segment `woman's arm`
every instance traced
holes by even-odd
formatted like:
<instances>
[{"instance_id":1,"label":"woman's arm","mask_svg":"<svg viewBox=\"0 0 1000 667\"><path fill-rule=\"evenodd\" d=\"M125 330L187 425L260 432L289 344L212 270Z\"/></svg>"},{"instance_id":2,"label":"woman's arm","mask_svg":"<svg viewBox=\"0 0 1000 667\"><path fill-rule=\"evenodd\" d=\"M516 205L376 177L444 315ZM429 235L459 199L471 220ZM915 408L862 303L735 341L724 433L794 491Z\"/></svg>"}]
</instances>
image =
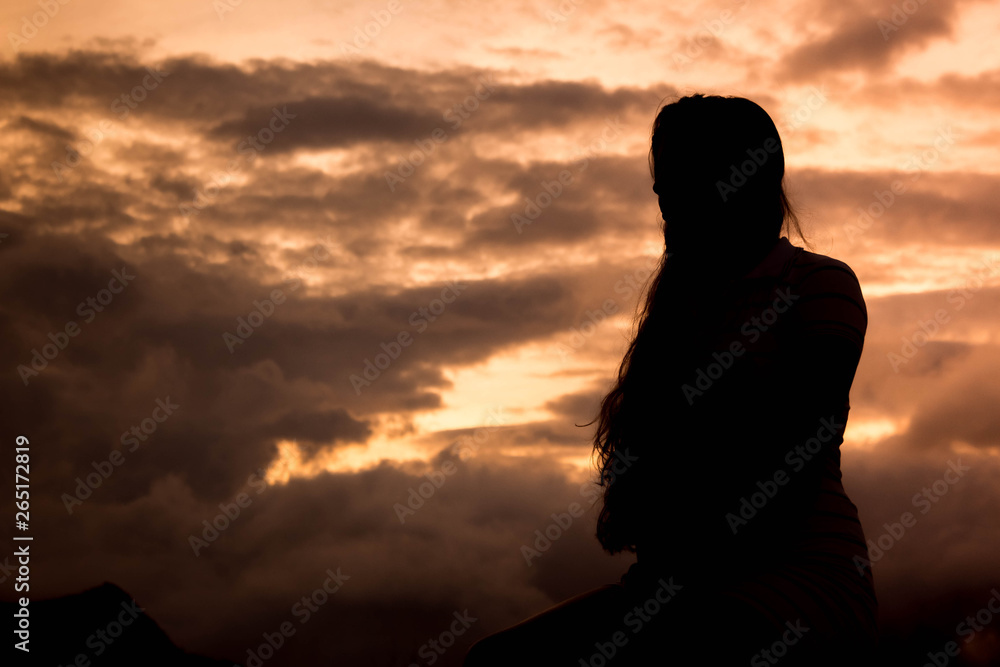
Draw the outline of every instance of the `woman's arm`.
<instances>
[{"instance_id":1,"label":"woman's arm","mask_svg":"<svg viewBox=\"0 0 1000 667\"><path fill-rule=\"evenodd\" d=\"M771 405L774 441L761 443L762 460L753 466L756 477L776 493L746 526L746 536L788 534L813 508L823 475L839 474L839 449L846 426L846 406L862 351L867 325L867 311L857 278L847 265L833 259L809 254L790 289L796 298L782 337L784 348L780 350L781 370L762 387ZM755 483L746 490L755 493L760 487Z\"/></svg>"}]
</instances>

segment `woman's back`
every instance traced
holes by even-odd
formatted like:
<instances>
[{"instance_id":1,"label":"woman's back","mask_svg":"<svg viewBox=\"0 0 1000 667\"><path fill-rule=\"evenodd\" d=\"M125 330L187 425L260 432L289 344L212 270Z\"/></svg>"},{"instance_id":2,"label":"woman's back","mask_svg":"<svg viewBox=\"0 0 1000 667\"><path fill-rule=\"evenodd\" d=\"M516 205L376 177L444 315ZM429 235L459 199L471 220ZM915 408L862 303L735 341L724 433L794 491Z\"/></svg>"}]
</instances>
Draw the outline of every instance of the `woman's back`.
<instances>
[{"instance_id":1,"label":"woman's back","mask_svg":"<svg viewBox=\"0 0 1000 667\"><path fill-rule=\"evenodd\" d=\"M671 365L661 394L649 396L661 406L640 428L647 432L637 455L648 459L634 479L615 482L635 485L634 507L617 510L635 517L637 565L629 574L646 579L667 572L700 588L734 593L776 620L791 601L811 611L814 625L832 627L847 620L823 614L814 599L848 610L858 618L858 631L874 635L876 606L870 570L855 567L868 554L857 510L844 491L840 473L840 449L849 409L848 393L863 345L868 316L856 277L843 262L796 248L783 237L754 270L716 290L709 305L704 294L673 312L678 324L702 316L701 327L682 327L690 353ZM744 583L764 575L776 580L765 586Z\"/></svg>"},{"instance_id":2,"label":"woman's back","mask_svg":"<svg viewBox=\"0 0 1000 667\"><path fill-rule=\"evenodd\" d=\"M866 558L865 538L855 508L841 486L839 450L849 410L848 395L868 323L864 303L853 272L841 262L796 248L782 237L755 268L723 289L716 285L710 304L703 292L676 309L665 347L688 344L687 355L649 355L640 360L653 381L643 381L644 400L634 408L625 437L637 462L611 482L619 490L614 510L623 539L635 541L637 560L619 584L588 592L481 643L467 665L519 664L574 665L614 649L614 665L683 664L696 658L719 664L740 664L757 655L782 642L783 665L861 664L876 643L876 601L870 568L858 569L855 558ZM616 631L623 644L608 643ZM540 647L528 654L522 647L534 644Z\"/></svg>"}]
</instances>

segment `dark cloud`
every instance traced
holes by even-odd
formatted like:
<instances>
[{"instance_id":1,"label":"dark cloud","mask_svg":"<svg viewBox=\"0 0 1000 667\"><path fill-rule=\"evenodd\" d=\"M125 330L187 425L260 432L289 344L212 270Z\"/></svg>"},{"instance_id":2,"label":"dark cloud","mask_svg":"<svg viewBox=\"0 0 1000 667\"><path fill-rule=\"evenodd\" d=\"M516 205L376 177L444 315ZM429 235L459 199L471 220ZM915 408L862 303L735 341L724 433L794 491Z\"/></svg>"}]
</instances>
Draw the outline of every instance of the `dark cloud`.
<instances>
[{"instance_id":1,"label":"dark cloud","mask_svg":"<svg viewBox=\"0 0 1000 667\"><path fill-rule=\"evenodd\" d=\"M551 400L546 403L546 407L558 415L568 418L575 424L586 424L596 417L607 388L595 388L594 390L572 394L567 394Z\"/></svg>"},{"instance_id":2,"label":"dark cloud","mask_svg":"<svg viewBox=\"0 0 1000 667\"><path fill-rule=\"evenodd\" d=\"M1000 238L1000 226L997 222L998 204L989 194L997 187L998 181L994 175L964 171L944 171L940 169L940 158L959 141L952 133L953 142L942 151L935 148L935 136L928 136L926 143L902 154L899 171L832 171L812 169L790 169L788 177L795 190L796 200L805 203L833 238L838 247L849 251L870 243L886 243L899 246L920 243L942 245L981 245L988 247ZM942 139L936 146L945 146Z\"/></svg>"},{"instance_id":3,"label":"dark cloud","mask_svg":"<svg viewBox=\"0 0 1000 667\"><path fill-rule=\"evenodd\" d=\"M901 76L890 80L866 81L857 86L858 93L851 99L881 109L903 110L930 104L943 104L952 109L982 109L991 110L1000 105L1000 70L990 69L974 74L948 72L927 80ZM984 143L972 137L966 137L978 144ZM995 139L986 143L995 143Z\"/></svg>"},{"instance_id":4,"label":"dark cloud","mask_svg":"<svg viewBox=\"0 0 1000 667\"><path fill-rule=\"evenodd\" d=\"M74 141L76 138L74 134L55 124L44 121L37 120L27 116L21 116L5 124L5 130L14 130L23 129L60 141Z\"/></svg>"},{"instance_id":5,"label":"dark cloud","mask_svg":"<svg viewBox=\"0 0 1000 667\"><path fill-rule=\"evenodd\" d=\"M439 114L431 111L423 112L380 104L372 100L356 97L352 98L311 98L278 103L268 108L248 110L242 119L222 123L211 130L210 134L236 144L247 137L257 137L263 132L267 141L274 137L273 144L266 144L265 150L267 154L305 149L321 149L350 146L359 143L382 140L403 141L429 134L441 124ZM255 145L252 141L242 146L249 149Z\"/></svg>"},{"instance_id":6,"label":"dark cloud","mask_svg":"<svg viewBox=\"0 0 1000 667\"><path fill-rule=\"evenodd\" d=\"M139 52L119 51L24 55L0 64L0 106L9 119L1 146L11 166L0 174L2 244L0 323L5 442L22 432L31 438L34 529L51 545L32 563L40 595L62 595L110 580L141 599L175 642L187 650L238 660L289 616L296 601L322 584L327 569L340 567L352 578L272 661L274 665L316 662L410 664L422 644L448 627L453 612L467 609L480 620L441 663L457 664L466 643L622 574L630 560L602 555L594 536L594 507L529 566L520 549L572 502L588 503L583 473L572 477L548 456L507 457L507 449L589 454L591 420L618 365L632 311L662 240L645 154L627 142L646 134L657 105L674 88L607 88L592 80L515 82L498 73L496 90L453 132L443 114L473 94L485 73L475 68L423 71L374 63L256 61L235 65L200 56L174 57L154 66L169 73L127 119L116 119L110 104L150 75ZM943 638L955 624L941 609L975 611L997 545L993 516L999 360L989 344L971 343L996 329L997 289L986 286L896 373L888 359L938 307L952 307L946 289L883 297L867 293L870 333L852 396L852 426L880 416L898 419L903 427L871 451L844 449L845 482L871 535L912 504L912 496L940 476L963 442L973 469L875 570L890 626L904 634L920 608ZM798 193L834 233L865 286L904 280L907 266L879 261L879 249L990 246L997 242L996 178L987 173L926 171L849 246L843 227L905 172L789 170ZM440 408L453 384L446 370L470 366L530 344L544 346L568 387L541 402L552 418L524 422L514 410L468 461L456 457L451 446L476 428L416 432L416 416ZM927 5L884 47L871 41L852 8L827 7L839 26L828 39L794 53L786 62L795 76L818 57L838 71L892 64L896 53L947 33L951 13ZM387 461L357 473L325 473L256 491L252 477L277 457L279 441L293 439L311 462L353 444L371 448L392 428L428 453L429 461ZM178 208L211 189L210 173L240 156L233 144L266 124L273 107L286 107L298 116L272 144L188 218ZM131 132L109 140L58 179L51 166L103 119ZM437 126L449 127L449 139L393 191L384 176ZM943 77L921 94L953 90L952 101L990 103L990 74ZM568 169L575 179L519 235L510 219ZM243 492L253 501L196 557L189 540ZM18 372L71 321L81 329L26 385ZM114 453L125 460L69 515L63 499ZM77 309L124 269L137 277L87 323ZM359 392L351 382L403 332L414 341ZM168 399L180 406L131 452L121 439ZM402 524L398 509L447 463L456 469ZM310 160L315 148L350 148L349 161L328 168ZM433 320L425 310L441 296L449 279L464 286ZM260 307L267 313L244 339L236 330ZM624 133L599 145L612 120ZM618 26L613 39L646 36ZM317 242L330 257L308 263ZM279 288L284 302L260 306ZM777 109L777 96L758 98Z\"/></svg>"},{"instance_id":7,"label":"dark cloud","mask_svg":"<svg viewBox=\"0 0 1000 667\"><path fill-rule=\"evenodd\" d=\"M935 39L951 36L958 13L959 0L942 3L910 3L906 12L897 4L887 7L861 6L857 3L848 3L842 7L855 10L845 15L844 11L822 38L803 43L782 58L780 78L795 81L810 80L829 72L835 73L856 71L882 73L907 50L924 47ZM819 3L815 10L822 12L838 3Z\"/></svg>"},{"instance_id":8,"label":"dark cloud","mask_svg":"<svg viewBox=\"0 0 1000 667\"><path fill-rule=\"evenodd\" d=\"M514 85L491 72L471 69L429 72L401 69L366 60L353 66L331 61L306 64L283 61L253 61L243 66L214 62L204 55L171 58L159 63L140 64L118 52L73 51L68 54L22 54L0 66L0 90L9 110L21 107L67 108L70 102L113 123L128 122L128 116L183 121L206 132L207 136L237 141L267 125L274 106L302 114L288 131L297 138L273 146L282 151L305 146L336 146L380 138L407 142L423 138L437 126L451 134L472 117L479 132L502 133L526 129L543 130L635 111L647 114L670 89L653 92L629 88L607 90L595 81L582 82L549 80ZM146 81L147 98L139 101L124 120L112 107L115 101ZM466 103L465 114L450 111ZM150 80L151 71L159 73L159 81Z\"/></svg>"},{"instance_id":9,"label":"dark cloud","mask_svg":"<svg viewBox=\"0 0 1000 667\"><path fill-rule=\"evenodd\" d=\"M451 459L457 468L400 522L396 504L404 508L439 463L408 473L387 464L360 473L329 475L256 490L247 484L240 488L252 498L248 506L195 555L189 540L222 512L217 503L197 501L178 478L166 475L141 500L117 507L89 506L71 520L45 509L38 529L74 544L75 560L69 561L46 550L33 565L45 591L58 591L65 583L112 577L133 594L176 642L188 650L239 661L283 621L293 621L297 633L274 658L274 664L296 664L322 654L341 661L414 659L421 645L447 628L453 613L467 611L477 621L441 664L457 665L469 643L587 589L618 580L633 558L603 556L593 536L595 513L590 482L567 480L554 465L540 460L503 460L483 450L467 462ZM956 639L954 626L989 599L996 537L991 531L989 508L998 501L992 481L1000 471L994 457L943 455L917 457L852 451L844 454L844 483L858 507L868 536L875 542L908 510L917 522L872 558L888 646L900 650L907 622L924 624L928 651L939 638ZM328 568L350 577L304 625L293 611L295 603L323 584ZM573 502L588 510L537 555L523 551ZM934 501L914 503L913 497L943 478L951 459L970 469ZM390 622L402 625L372 643L372 628ZM661 507L652 511L663 522L681 508ZM149 578L152 567L163 575Z\"/></svg>"}]
</instances>

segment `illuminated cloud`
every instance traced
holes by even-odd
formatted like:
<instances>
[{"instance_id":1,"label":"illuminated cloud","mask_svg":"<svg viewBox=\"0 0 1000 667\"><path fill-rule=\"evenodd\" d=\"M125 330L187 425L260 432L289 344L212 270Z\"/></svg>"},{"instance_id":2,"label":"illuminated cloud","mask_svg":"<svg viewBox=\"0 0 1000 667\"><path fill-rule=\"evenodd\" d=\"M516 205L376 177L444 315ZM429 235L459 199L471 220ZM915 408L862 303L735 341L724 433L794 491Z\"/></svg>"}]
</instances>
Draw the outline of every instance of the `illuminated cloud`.
<instances>
[{"instance_id":1,"label":"illuminated cloud","mask_svg":"<svg viewBox=\"0 0 1000 667\"><path fill-rule=\"evenodd\" d=\"M683 9L587 2L557 20L546 15L561 5L516 5L488 17L471 4L437 2L403 9L356 59L341 58L338 45L371 19L369 7L307 1L284 6L243 4L219 18L209 4L184 4L186 30L164 24L166 14L129 14L134 37L122 36L104 8L88 19L70 2L23 50L0 61L0 223L2 400L12 428L32 437L35 528L50 546L33 564L39 595L62 595L111 580L141 600L179 647L238 661L337 565L352 579L270 664L421 660L417 650L464 608L479 618L461 645L620 575L631 560L603 556L593 536L595 506L529 566L520 550L573 502L586 502L591 421L626 349L636 303L664 244L646 160L650 127L659 103L695 91L743 95L760 102L781 126L792 194L815 250L845 260L858 274L869 310L868 338L853 390L843 460L845 483L873 540L959 457L973 467L874 567L891 647L904 648L906 632L925 620L943 640L988 594L1000 532L988 520L997 502L1000 271L985 271L1000 254L997 220L997 61L938 58L940 50L970 48L983 3L925 3L885 40L876 22L894 10L855 3L747 4ZM188 543L261 469L269 485L199 556ZM125 460L69 513L64 498L116 450ZM132 452L122 440L167 398L181 406ZM136 277L88 320L87 307L122 269ZM395 508L431 479L445 480L404 523ZM483 441L471 457L457 457L454 445L479 433ZM699 56L680 68L672 54L700 42ZM249 160L243 141L273 135ZM8 11L15 21L38 8L28 1ZM279 133L269 123L285 108L291 115ZM73 21L81 35L69 40L61 21ZM81 330L59 346L69 321ZM506 418L486 431L490 409ZM441 662L459 664L459 644ZM30 365L47 344L56 354Z\"/></svg>"}]
</instances>

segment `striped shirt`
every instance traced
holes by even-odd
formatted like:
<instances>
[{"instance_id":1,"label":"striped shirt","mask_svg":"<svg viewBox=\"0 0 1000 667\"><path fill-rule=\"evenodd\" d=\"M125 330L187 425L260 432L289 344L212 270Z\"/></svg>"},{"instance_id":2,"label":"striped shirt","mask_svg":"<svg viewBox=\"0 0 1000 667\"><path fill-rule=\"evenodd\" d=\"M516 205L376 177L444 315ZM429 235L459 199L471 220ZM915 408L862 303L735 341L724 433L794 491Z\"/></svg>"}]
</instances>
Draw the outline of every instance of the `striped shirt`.
<instances>
[{"instance_id":1,"label":"striped shirt","mask_svg":"<svg viewBox=\"0 0 1000 667\"><path fill-rule=\"evenodd\" d=\"M798 618L827 635L875 638L877 604L870 567L858 567L868 553L858 513L841 482L840 449L850 407L849 391L867 330L867 311L856 275L844 262L795 247L783 236L757 266L741 277L714 288L712 299L700 297L679 301L665 346L667 351L685 350L690 353L669 364L667 394L658 396L663 446L643 449L659 461L640 472L638 506L663 508L646 519L636 541L638 562L626 577L648 571L687 573L691 579L752 606L777 629Z\"/></svg>"}]
</instances>

